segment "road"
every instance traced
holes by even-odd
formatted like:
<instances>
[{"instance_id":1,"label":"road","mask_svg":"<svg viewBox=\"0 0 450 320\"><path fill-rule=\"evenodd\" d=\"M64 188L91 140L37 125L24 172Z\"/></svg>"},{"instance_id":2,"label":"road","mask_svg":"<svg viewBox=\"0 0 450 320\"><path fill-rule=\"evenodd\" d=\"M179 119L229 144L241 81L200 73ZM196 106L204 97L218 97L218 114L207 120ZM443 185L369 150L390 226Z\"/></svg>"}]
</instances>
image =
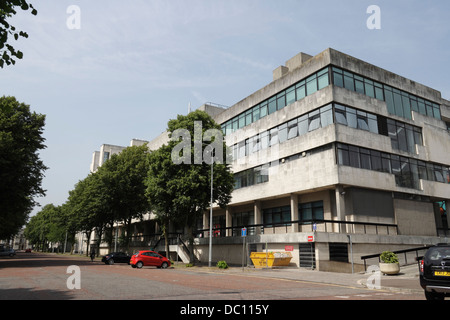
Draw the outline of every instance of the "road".
<instances>
[{"instance_id":1,"label":"road","mask_svg":"<svg viewBox=\"0 0 450 320\"><path fill-rule=\"evenodd\" d=\"M149 266L136 270L125 264L104 265L99 258L92 262L85 257L49 254L29 253L19 253L13 258L0 258L0 300L173 300L206 301L210 300L225 301L231 300L248 301L295 300L424 300L424 295L417 292L391 292L380 290L370 290L356 285L340 285L329 283L268 277L259 272L241 272L237 269L233 272L223 272L217 269L176 267L167 269L157 269ZM72 271L69 266L76 266Z\"/></svg>"}]
</instances>

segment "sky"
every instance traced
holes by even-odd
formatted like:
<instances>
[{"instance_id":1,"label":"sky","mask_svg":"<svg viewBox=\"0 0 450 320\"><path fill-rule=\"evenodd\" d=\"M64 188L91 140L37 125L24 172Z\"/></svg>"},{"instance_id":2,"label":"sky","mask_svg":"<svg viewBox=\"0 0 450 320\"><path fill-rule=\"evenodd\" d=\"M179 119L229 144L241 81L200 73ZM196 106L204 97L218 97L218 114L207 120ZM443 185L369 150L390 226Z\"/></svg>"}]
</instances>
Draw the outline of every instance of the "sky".
<instances>
[{"instance_id":1,"label":"sky","mask_svg":"<svg viewBox=\"0 0 450 320\"><path fill-rule=\"evenodd\" d=\"M272 71L300 52L315 55L330 47L440 91L444 99L450 99L449 59L450 55L450 2L446 0L341 0L277 0L135 0L127 2L116 0L29 0L38 11L36 16L21 10L8 21L17 28L27 32L30 38L9 42L25 54L15 65L0 69L0 96L15 96L18 101L30 105L31 110L46 115L45 137L47 148L39 153L48 168L42 183L47 195L36 199L42 206L51 203L58 205L63 204L76 183L88 175L93 153L103 144L129 146L131 139L152 140L165 130L168 120L187 113L189 104L195 109L207 101L230 106L272 82ZM373 22L373 11L366 12L371 4L379 7L379 29L368 28L367 21ZM32 215L42 209L37 206Z\"/></svg>"}]
</instances>

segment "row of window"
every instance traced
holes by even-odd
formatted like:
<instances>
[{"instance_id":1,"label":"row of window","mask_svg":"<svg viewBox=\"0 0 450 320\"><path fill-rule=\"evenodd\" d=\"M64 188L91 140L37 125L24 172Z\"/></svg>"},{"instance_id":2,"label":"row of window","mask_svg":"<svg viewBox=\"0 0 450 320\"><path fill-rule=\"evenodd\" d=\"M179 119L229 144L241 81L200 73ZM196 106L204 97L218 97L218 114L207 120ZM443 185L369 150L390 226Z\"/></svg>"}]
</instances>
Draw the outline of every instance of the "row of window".
<instances>
[{"instance_id":1,"label":"row of window","mask_svg":"<svg viewBox=\"0 0 450 320\"><path fill-rule=\"evenodd\" d=\"M420 189L419 179L445 183L450 183L450 168L446 166L426 162L414 159L364 148L338 143L337 146L337 161L339 165L350 166L352 167L394 174L397 186L416 189Z\"/></svg>"},{"instance_id":2,"label":"row of window","mask_svg":"<svg viewBox=\"0 0 450 320\"><path fill-rule=\"evenodd\" d=\"M329 85L329 76L328 67L313 74L307 78L302 80L288 88L284 90L235 117L222 124L222 128L224 135L229 134L250 124L276 111L281 109L294 102L302 99L306 96L310 95L323 88Z\"/></svg>"},{"instance_id":3,"label":"row of window","mask_svg":"<svg viewBox=\"0 0 450 320\"><path fill-rule=\"evenodd\" d=\"M412 119L411 111L419 112L421 114L441 120L440 106L437 104L408 93L378 82L362 77L351 72L346 71L332 66L332 80L334 85L372 97L386 102L388 113L409 119Z\"/></svg>"},{"instance_id":4,"label":"row of window","mask_svg":"<svg viewBox=\"0 0 450 320\"><path fill-rule=\"evenodd\" d=\"M235 182L234 189L238 189L266 182L269 180L269 175L268 171L271 164L264 164L264 165L249 169L234 174Z\"/></svg>"},{"instance_id":5,"label":"row of window","mask_svg":"<svg viewBox=\"0 0 450 320\"><path fill-rule=\"evenodd\" d=\"M231 146L231 151L233 160L239 159L257 152L277 144L326 126L334 122L348 126L354 128L369 131L373 133L382 134L390 137L392 146L395 150L400 150L412 153L416 153L415 144L423 145L422 132L421 128L398 121L335 103L327 105L294 119L235 144Z\"/></svg>"},{"instance_id":6,"label":"row of window","mask_svg":"<svg viewBox=\"0 0 450 320\"><path fill-rule=\"evenodd\" d=\"M231 152L234 160L242 158L251 154L275 145L317 129L321 128L333 123L332 103L308 113L276 127L263 132L231 146Z\"/></svg>"},{"instance_id":7,"label":"row of window","mask_svg":"<svg viewBox=\"0 0 450 320\"><path fill-rule=\"evenodd\" d=\"M288 223L288 222L292 221L291 216L291 206L281 206L283 207L278 207L266 209L263 209L263 222L266 227L270 227L274 224L279 224L284 222ZM323 220L324 216L323 201L317 201L313 202L298 204L299 221L304 221L309 222L312 220Z\"/></svg>"}]
</instances>

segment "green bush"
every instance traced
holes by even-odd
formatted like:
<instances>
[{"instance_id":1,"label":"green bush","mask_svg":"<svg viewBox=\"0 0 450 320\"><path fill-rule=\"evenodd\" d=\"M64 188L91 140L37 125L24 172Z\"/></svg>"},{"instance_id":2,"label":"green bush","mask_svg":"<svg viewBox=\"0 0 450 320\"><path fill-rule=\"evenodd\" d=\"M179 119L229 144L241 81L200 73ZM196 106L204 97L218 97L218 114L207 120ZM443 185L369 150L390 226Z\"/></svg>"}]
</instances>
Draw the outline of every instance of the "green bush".
<instances>
[{"instance_id":1,"label":"green bush","mask_svg":"<svg viewBox=\"0 0 450 320\"><path fill-rule=\"evenodd\" d=\"M398 263L398 258L396 254L392 252L388 251L384 251L380 256L380 259L385 263Z\"/></svg>"},{"instance_id":2,"label":"green bush","mask_svg":"<svg viewBox=\"0 0 450 320\"><path fill-rule=\"evenodd\" d=\"M221 260L223 261L218 261L217 266L218 268L223 269L227 269L228 267L227 263L225 262L227 261Z\"/></svg>"}]
</instances>

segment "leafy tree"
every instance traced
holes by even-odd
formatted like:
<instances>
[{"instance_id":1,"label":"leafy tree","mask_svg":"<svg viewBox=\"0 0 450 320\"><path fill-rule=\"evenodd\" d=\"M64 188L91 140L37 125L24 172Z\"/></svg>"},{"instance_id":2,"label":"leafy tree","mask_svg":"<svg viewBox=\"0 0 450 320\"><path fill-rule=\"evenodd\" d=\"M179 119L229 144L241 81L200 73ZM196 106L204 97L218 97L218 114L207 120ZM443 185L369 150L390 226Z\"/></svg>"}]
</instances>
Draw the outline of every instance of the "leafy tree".
<instances>
[{"instance_id":1,"label":"leafy tree","mask_svg":"<svg viewBox=\"0 0 450 320\"><path fill-rule=\"evenodd\" d=\"M114 219L110 206L110 199L107 188L101 176L97 172L89 174L85 179L80 181L76 184L74 189L69 192L68 200L65 205L65 212L67 219L68 229L85 233L87 237L87 242L90 243L92 231L95 230L100 239L104 229L107 224L113 225ZM86 255L89 255L89 246Z\"/></svg>"},{"instance_id":2,"label":"leafy tree","mask_svg":"<svg viewBox=\"0 0 450 320\"><path fill-rule=\"evenodd\" d=\"M97 172L102 178L106 188L105 190L110 200L109 207L112 212L115 221L123 222L126 232L124 244L128 247L131 239L131 228L133 219L142 219L144 213L149 212L149 203L145 193L146 188L145 181L145 177L148 171L148 164L147 160L148 152L148 148L146 144L141 146L133 146L123 149L120 154L115 154L99 168Z\"/></svg>"},{"instance_id":3,"label":"leafy tree","mask_svg":"<svg viewBox=\"0 0 450 320\"><path fill-rule=\"evenodd\" d=\"M23 53L20 51L15 49L12 45L8 44L9 36L13 36L14 40L18 40L19 37L28 38L28 34L23 31L17 31L16 28L6 21L11 17L17 13L16 7L20 7L23 11L31 10L31 14L37 15L37 10L30 4L25 0L2 0L0 3L0 66L2 69L6 63L6 65L15 64L14 58L21 59L23 58Z\"/></svg>"},{"instance_id":4,"label":"leafy tree","mask_svg":"<svg viewBox=\"0 0 450 320\"><path fill-rule=\"evenodd\" d=\"M211 196L211 164L211 158L207 160L208 150L212 150L211 146L215 145L215 152L227 150L221 135L210 138L211 144L204 143L205 136L213 130L221 133L220 127L207 113L198 110L185 116L180 115L174 120L168 121L168 130L171 141L154 152L149 157L150 166L147 181L147 195L155 210L157 216L163 225L166 239L166 252L168 252L168 238L167 233L169 221L182 223L188 228L191 262L193 262L193 228L204 211L210 206ZM221 207L225 207L230 201L234 183L234 179L229 166L224 159L226 155L222 153L214 155L213 168L213 202L217 202ZM184 163L177 164L177 156L183 152ZM201 161L192 161L194 158L198 160L200 155ZM179 136L179 130L183 130L183 134ZM180 144L184 148L179 148Z\"/></svg>"},{"instance_id":5,"label":"leafy tree","mask_svg":"<svg viewBox=\"0 0 450 320\"><path fill-rule=\"evenodd\" d=\"M42 135L45 122L45 116L31 111L29 106L19 102L13 97L0 97L0 238L7 238L15 234L26 222L33 207L37 204L33 197L46 195L41 185L44 173L47 168L39 158L39 150L46 148L44 144L45 140Z\"/></svg>"}]
</instances>

